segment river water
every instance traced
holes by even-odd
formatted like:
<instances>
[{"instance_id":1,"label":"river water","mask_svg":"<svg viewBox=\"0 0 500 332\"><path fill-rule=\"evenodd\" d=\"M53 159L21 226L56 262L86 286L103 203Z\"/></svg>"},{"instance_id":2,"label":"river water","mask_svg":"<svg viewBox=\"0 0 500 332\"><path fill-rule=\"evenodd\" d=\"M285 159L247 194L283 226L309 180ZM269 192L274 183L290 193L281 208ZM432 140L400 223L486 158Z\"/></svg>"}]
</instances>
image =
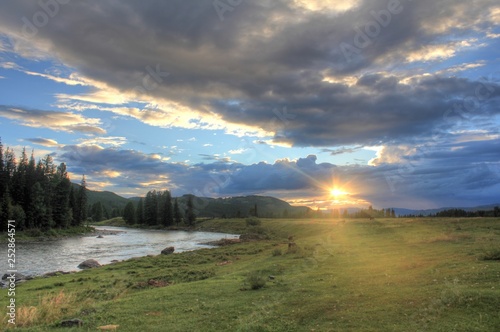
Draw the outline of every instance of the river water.
<instances>
[{"instance_id":1,"label":"river water","mask_svg":"<svg viewBox=\"0 0 500 332\"><path fill-rule=\"evenodd\" d=\"M21 243L16 243L16 270L24 275L40 275L48 272L59 271L78 271L78 265L86 259L95 259L101 264L108 264L115 260L124 260L134 257L146 256L150 254L157 255L166 247L171 246L175 247L175 252L180 252L213 247L202 243L227 238L238 238L238 235L220 233L153 230L133 229L108 226L104 227L94 227L98 230L106 230L116 232L116 235L104 235L102 239L95 236L76 237L53 241ZM7 271L7 254L4 259L0 259L0 276ZM8 247L5 243L5 254Z\"/></svg>"}]
</instances>

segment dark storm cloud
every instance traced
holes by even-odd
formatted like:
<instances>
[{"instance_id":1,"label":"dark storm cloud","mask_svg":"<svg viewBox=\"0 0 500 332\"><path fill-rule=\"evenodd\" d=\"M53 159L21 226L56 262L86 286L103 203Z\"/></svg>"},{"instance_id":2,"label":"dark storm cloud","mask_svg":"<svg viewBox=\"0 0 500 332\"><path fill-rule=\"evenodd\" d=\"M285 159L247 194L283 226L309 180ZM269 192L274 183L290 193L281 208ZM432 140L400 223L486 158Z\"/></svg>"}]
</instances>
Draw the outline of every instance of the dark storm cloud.
<instances>
[{"instance_id":1,"label":"dark storm cloud","mask_svg":"<svg viewBox=\"0 0 500 332\"><path fill-rule=\"evenodd\" d=\"M173 1L76 1L57 6L57 13L41 26L30 27L26 20L33 23L37 13L44 11L37 2L19 1L5 3L0 14L0 29L21 43L31 43L58 58L85 76L108 84L123 91L137 91L137 87L150 96L174 101L202 113L215 113L226 121L259 127L275 133L274 141L300 146L336 146L354 144L378 144L413 139L429 135L434 128L447 124L442 115L457 101L473 95L479 83L453 77L447 78L432 74L426 78L403 81L409 77L374 73L395 69L408 62L429 57L435 47L459 49L458 41L477 37L479 29L487 30L494 26L488 15L495 1L401 1L361 1L358 6L345 12L310 12L296 7L292 1L246 1L220 19L211 0L177 0ZM490 94L485 115L498 114L499 85L492 85L494 92ZM361 37L358 28L366 32L379 19L379 28L371 31L372 37ZM346 56L341 46L348 44L357 49L353 56ZM358 79L354 86L343 83L345 78L355 75ZM144 85L147 74L157 79ZM324 81L326 76L338 79L337 83ZM284 108L292 117L279 117ZM382 14L391 12L390 18Z\"/></svg>"}]
</instances>

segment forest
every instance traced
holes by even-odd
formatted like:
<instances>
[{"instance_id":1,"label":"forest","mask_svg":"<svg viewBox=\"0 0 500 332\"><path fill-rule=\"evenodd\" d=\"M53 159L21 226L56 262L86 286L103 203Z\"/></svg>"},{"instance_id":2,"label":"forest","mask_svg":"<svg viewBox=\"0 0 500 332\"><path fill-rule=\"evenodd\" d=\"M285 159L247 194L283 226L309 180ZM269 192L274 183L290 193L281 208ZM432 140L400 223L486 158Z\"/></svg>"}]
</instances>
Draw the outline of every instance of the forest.
<instances>
[{"instance_id":1,"label":"forest","mask_svg":"<svg viewBox=\"0 0 500 332\"><path fill-rule=\"evenodd\" d=\"M5 150L0 140L0 227L1 231L6 231L8 220L16 220L16 230L37 229L45 231L55 228L63 229L73 226L81 226L87 219L87 201L85 176L82 176L81 185L77 190L71 184L66 165L62 163L56 166L52 157L48 155L36 161L34 157L34 150L29 158L24 148L18 161L12 148L7 147Z\"/></svg>"}]
</instances>

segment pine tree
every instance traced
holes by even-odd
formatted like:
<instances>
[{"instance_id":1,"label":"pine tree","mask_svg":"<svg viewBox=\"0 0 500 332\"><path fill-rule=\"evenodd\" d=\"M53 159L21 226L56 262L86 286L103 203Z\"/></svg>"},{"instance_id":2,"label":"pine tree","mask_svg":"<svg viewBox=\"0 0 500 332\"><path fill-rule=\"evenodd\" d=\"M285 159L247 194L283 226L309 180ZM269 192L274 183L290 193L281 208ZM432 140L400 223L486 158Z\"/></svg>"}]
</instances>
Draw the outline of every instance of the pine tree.
<instances>
[{"instance_id":1,"label":"pine tree","mask_svg":"<svg viewBox=\"0 0 500 332\"><path fill-rule=\"evenodd\" d=\"M154 225L158 224L158 199L156 190L154 190L147 193L146 198L144 204L144 215L146 224L150 225Z\"/></svg>"},{"instance_id":2,"label":"pine tree","mask_svg":"<svg viewBox=\"0 0 500 332\"><path fill-rule=\"evenodd\" d=\"M140 198L137 204L136 213L136 222L140 224L144 224L145 223L144 212L144 202L142 198Z\"/></svg>"},{"instance_id":3,"label":"pine tree","mask_svg":"<svg viewBox=\"0 0 500 332\"><path fill-rule=\"evenodd\" d=\"M162 225L167 227L172 225L174 221L173 219L172 202L171 195L169 191L168 190L163 193L161 203L162 204L161 211L161 217Z\"/></svg>"},{"instance_id":4,"label":"pine tree","mask_svg":"<svg viewBox=\"0 0 500 332\"><path fill-rule=\"evenodd\" d=\"M133 202L129 201L125 207L124 211L123 218L127 224L132 225L136 223L136 213Z\"/></svg>"},{"instance_id":5,"label":"pine tree","mask_svg":"<svg viewBox=\"0 0 500 332\"><path fill-rule=\"evenodd\" d=\"M173 212L173 216L175 224L177 225L182 221L182 217L180 211L177 199L176 197L174 201Z\"/></svg>"},{"instance_id":6,"label":"pine tree","mask_svg":"<svg viewBox=\"0 0 500 332\"><path fill-rule=\"evenodd\" d=\"M75 207L73 213L74 226L80 226L86 221L87 217L87 195L86 182L85 175L83 175L77 194L75 196Z\"/></svg>"},{"instance_id":7,"label":"pine tree","mask_svg":"<svg viewBox=\"0 0 500 332\"><path fill-rule=\"evenodd\" d=\"M4 154L4 171L8 172L9 177L12 177L16 168L16 159L14 151L8 147L7 147Z\"/></svg>"},{"instance_id":8,"label":"pine tree","mask_svg":"<svg viewBox=\"0 0 500 332\"><path fill-rule=\"evenodd\" d=\"M192 226L194 225L196 220L196 216L194 212L193 199L192 195L188 195L187 206L187 207L185 215L185 223L190 226Z\"/></svg>"},{"instance_id":9,"label":"pine tree","mask_svg":"<svg viewBox=\"0 0 500 332\"><path fill-rule=\"evenodd\" d=\"M44 198L44 191L42 187L39 182L38 182L33 185L32 190L32 202L33 224L34 228L43 230L47 230L50 226L50 222L48 218L47 211Z\"/></svg>"},{"instance_id":10,"label":"pine tree","mask_svg":"<svg viewBox=\"0 0 500 332\"><path fill-rule=\"evenodd\" d=\"M76 203L75 190L72 184L70 188L69 201L69 208L71 211L72 217L71 224L72 226L76 226L77 225L76 220Z\"/></svg>"},{"instance_id":11,"label":"pine tree","mask_svg":"<svg viewBox=\"0 0 500 332\"><path fill-rule=\"evenodd\" d=\"M92 214L91 216L93 221L99 222L103 220L103 211L101 202L97 202L92 205Z\"/></svg>"},{"instance_id":12,"label":"pine tree","mask_svg":"<svg viewBox=\"0 0 500 332\"><path fill-rule=\"evenodd\" d=\"M54 221L57 227L62 228L67 228L71 222L72 216L69 210L69 194L71 185L70 180L67 174L66 166L63 162L57 167L57 172L54 178L54 182L56 183L54 190L54 196L52 204L52 208Z\"/></svg>"}]
</instances>

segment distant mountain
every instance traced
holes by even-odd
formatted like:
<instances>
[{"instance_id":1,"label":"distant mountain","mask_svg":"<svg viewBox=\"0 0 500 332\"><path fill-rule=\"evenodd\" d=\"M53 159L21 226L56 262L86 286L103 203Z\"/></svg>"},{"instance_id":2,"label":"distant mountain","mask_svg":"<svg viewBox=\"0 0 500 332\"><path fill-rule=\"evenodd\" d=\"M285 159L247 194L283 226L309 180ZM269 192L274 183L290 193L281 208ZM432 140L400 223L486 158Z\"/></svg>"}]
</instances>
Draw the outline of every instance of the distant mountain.
<instances>
[{"instance_id":1,"label":"distant mountain","mask_svg":"<svg viewBox=\"0 0 500 332\"><path fill-rule=\"evenodd\" d=\"M87 189L86 191L87 193L88 205L91 206L97 202L101 202L102 205L110 215L114 209L123 210L126 205L129 201L128 199L109 191L95 191ZM78 184L72 183L75 190L78 190L81 186Z\"/></svg>"},{"instance_id":2,"label":"distant mountain","mask_svg":"<svg viewBox=\"0 0 500 332\"><path fill-rule=\"evenodd\" d=\"M442 211L454 209L459 209L472 212L479 211L489 211L493 210L496 206L500 207L500 203L496 204L493 204L474 207L446 207L434 209L415 210L411 209L398 208L394 208L396 215L422 215L426 216L428 215L435 214Z\"/></svg>"},{"instance_id":3,"label":"distant mountain","mask_svg":"<svg viewBox=\"0 0 500 332\"><path fill-rule=\"evenodd\" d=\"M257 215L260 217L269 217L269 218L286 216L291 217L296 217L305 216L312 211L310 208L302 206L293 206L285 201L273 197L257 195L237 197L219 198L197 197L192 195L196 215L201 218L216 218L225 217L229 218L240 217L247 217L253 214L253 211L257 205ZM137 203L141 197L124 198L112 192L106 191L93 191L87 189L88 204L91 205L99 201L108 212L110 214L116 208L123 210L126 204L130 201ZM182 212L186 209L189 195L185 195L177 198L179 206ZM78 184L73 184L76 189L80 188Z\"/></svg>"},{"instance_id":4,"label":"distant mountain","mask_svg":"<svg viewBox=\"0 0 500 332\"><path fill-rule=\"evenodd\" d=\"M259 217L270 218L287 216L290 217L298 217L307 215L312 209L304 207L293 206L282 200L273 197L265 196L253 196L232 197L224 198L209 198L192 196L195 210L198 217L225 217L229 218L238 217L246 217L253 214L256 206L257 208L257 214ZM178 198L181 209L185 207L189 194Z\"/></svg>"}]
</instances>

